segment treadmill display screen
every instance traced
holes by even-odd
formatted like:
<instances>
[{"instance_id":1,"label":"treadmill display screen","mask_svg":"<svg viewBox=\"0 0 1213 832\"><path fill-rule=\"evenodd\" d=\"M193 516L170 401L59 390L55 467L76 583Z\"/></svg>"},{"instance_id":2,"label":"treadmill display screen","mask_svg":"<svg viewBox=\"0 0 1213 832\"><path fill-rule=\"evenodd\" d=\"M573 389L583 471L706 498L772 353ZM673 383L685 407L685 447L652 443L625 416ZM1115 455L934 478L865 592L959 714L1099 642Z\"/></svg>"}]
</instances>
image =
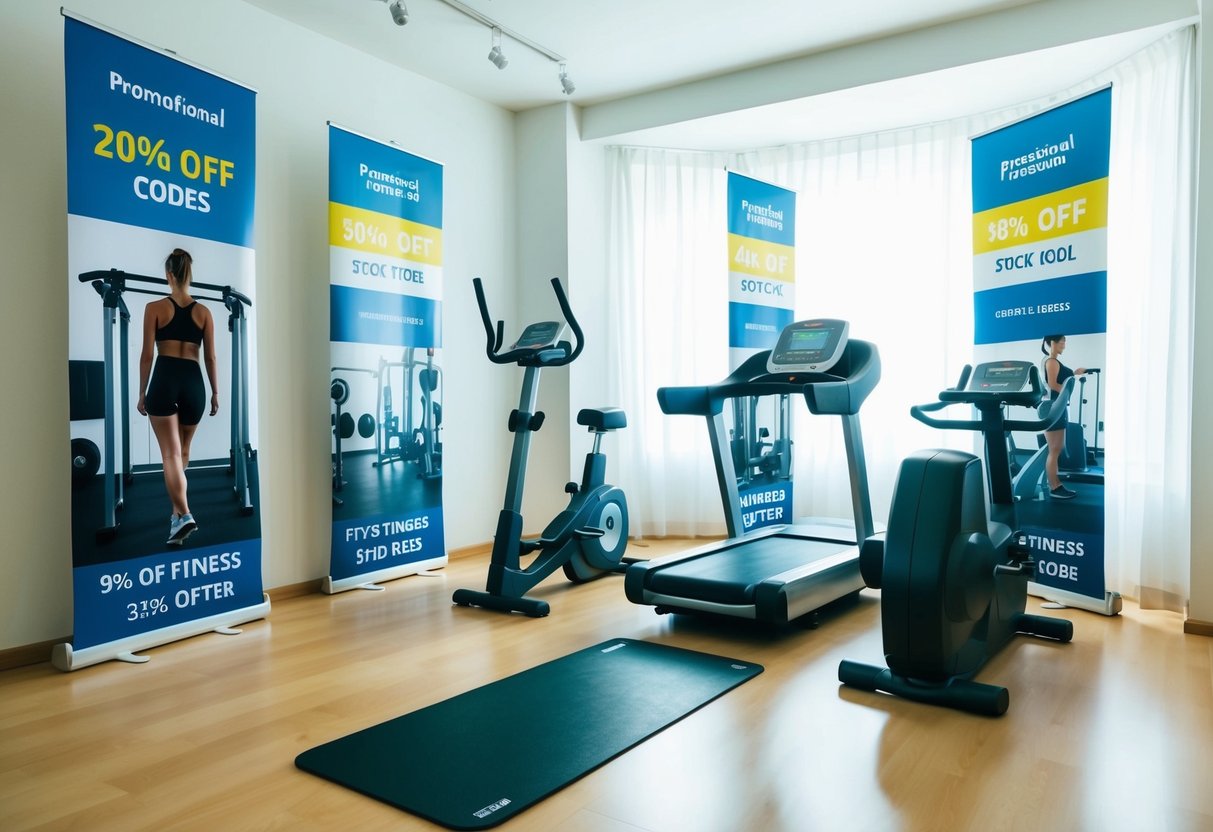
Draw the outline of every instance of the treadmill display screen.
<instances>
[{"instance_id":1,"label":"treadmill display screen","mask_svg":"<svg viewBox=\"0 0 1213 832\"><path fill-rule=\"evenodd\" d=\"M768 360L768 373L805 372L826 372L838 362L846 346L848 325L845 321L830 319L815 319L795 322L786 326Z\"/></svg>"},{"instance_id":2,"label":"treadmill display screen","mask_svg":"<svg viewBox=\"0 0 1213 832\"><path fill-rule=\"evenodd\" d=\"M799 330L791 333L790 342L790 348L795 351L811 350L818 353L828 340L831 331L823 329Z\"/></svg>"}]
</instances>

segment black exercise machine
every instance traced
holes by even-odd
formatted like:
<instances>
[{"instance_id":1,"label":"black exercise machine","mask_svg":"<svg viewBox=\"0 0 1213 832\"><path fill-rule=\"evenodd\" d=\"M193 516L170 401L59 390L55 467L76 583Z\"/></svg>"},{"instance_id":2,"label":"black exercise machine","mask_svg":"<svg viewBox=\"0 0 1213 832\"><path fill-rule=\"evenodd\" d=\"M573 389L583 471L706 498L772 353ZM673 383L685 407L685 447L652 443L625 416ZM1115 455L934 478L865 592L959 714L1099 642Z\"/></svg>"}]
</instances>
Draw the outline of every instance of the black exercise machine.
<instances>
[{"instance_id":1,"label":"black exercise machine","mask_svg":"<svg viewBox=\"0 0 1213 832\"><path fill-rule=\"evenodd\" d=\"M551 611L548 603L524 594L560 567L571 582L582 583L619 570L627 544L628 518L625 496L621 489L605 483L606 456L599 451L603 434L626 426L626 414L619 408L581 409L576 421L594 434L593 449L586 455L581 484L569 482L564 489L570 496L568 505L548 525L538 539L523 540L521 506L531 434L541 428L545 415L536 409L541 368L567 366L581 354L584 344L583 334L557 277L550 281L565 321L574 334L575 346L560 338L564 324L555 320L528 324L511 348L502 353L504 322L498 319L495 330L479 277L472 282L487 337L486 353L494 364L515 364L525 369L518 408L511 412L507 426L514 436L504 503L496 529L485 592L457 588L451 600L458 605L521 612L532 617L543 617ZM529 566L521 566L521 557L536 554Z\"/></svg>"},{"instance_id":2,"label":"black exercise machine","mask_svg":"<svg viewBox=\"0 0 1213 832\"><path fill-rule=\"evenodd\" d=\"M707 423L729 539L674 556L630 565L625 575L625 593L631 602L654 606L658 613L709 613L750 619L781 625L863 588L856 544L874 533L859 415L860 408L879 380L881 364L876 346L870 342L848 339L848 322L826 318L795 322L784 329L774 349L756 353L722 381L704 386L660 388L657 398L664 413L702 416ZM839 416L847 454L854 526L838 522L790 524L745 533L735 462L723 417L724 403L732 399L792 395L803 397L811 414Z\"/></svg>"},{"instance_id":3,"label":"black exercise machine","mask_svg":"<svg viewBox=\"0 0 1213 832\"><path fill-rule=\"evenodd\" d=\"M913 700L988 715L1003 715L1010 704L1007 688L971 681L987 660L1020 632L1068 643L1074 633L1071 621L1025 613L1027 586L1035 567L1026 538L1017 527L1006 435L1011 430L1038 432L1054 422L1062 414L1074 382L1068 378L1061 395L1030 420L1007 420L1007 406L1038 407L1046 396L1036 368L1031 362L1005 361L980 364L974 371L967 364L956 387L939 393L939 401L910 408L913 418L935 428L982 432L989 489L988 503L981 459L969 453L941 449L918 451L903 461L897 480L886 534L864 540L859 558L866 585L881 589L881 619L886 668L843 660L837 673L841 683L869 691L882 691ZM969 404L978 411L979 419L947 419L929 415L957 403Z\"/></svg>"}]
</instances>

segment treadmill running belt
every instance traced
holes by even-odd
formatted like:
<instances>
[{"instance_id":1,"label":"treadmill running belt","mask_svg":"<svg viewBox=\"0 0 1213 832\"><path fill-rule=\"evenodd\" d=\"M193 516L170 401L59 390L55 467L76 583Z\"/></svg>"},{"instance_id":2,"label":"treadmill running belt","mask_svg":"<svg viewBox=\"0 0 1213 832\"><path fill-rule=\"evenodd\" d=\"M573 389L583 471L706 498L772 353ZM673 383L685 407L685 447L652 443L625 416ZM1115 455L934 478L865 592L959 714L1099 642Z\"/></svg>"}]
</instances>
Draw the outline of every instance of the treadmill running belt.
<instances>
[{"instance_id":1,"label":"treadmill running belt","mask_svg":"<svg viewBox=\"0 0 1213 832\"><path fill-rule=\"evenodd\" d=\"M807 540L802 537L773 535L746 542L741 539L734 545L700 556L652 570L646 582L646 588L658 594L724 604L754 604L756 585L777 575L853 547L835 542Z\"/></svg>"}]
</instances>

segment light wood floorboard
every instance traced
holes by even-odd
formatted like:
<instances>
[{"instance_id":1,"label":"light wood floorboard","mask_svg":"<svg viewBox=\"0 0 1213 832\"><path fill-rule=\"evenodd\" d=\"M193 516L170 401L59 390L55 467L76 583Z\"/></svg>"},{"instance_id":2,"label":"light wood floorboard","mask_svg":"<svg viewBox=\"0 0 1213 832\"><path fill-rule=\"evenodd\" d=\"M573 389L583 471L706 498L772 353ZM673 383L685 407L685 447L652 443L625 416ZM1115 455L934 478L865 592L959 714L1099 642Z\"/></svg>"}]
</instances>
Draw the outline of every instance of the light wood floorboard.
<instances>
[{"instance_id":1,"label":"light wood floorboard","mask_svg":"<svg viewBox=\"0 0 1213 832\"><path fill-rule=\"evenodd\" d=\"M540 621L454 607L448 601L454 587L482 585L486 558L457 559L437 577L409 577L387 584L387 591L303 596L275 604L269 620L249 624L240 636L205 635L154 649L147 665L108 663L65 675L45 665L0 672L0 829L112 830L432 830L440 827L294 769L293 757L309 748L612 637L644 639L761 663L766 672L500 827L507 832L731 832L745 830L1213 830L1213 639L1184 634L1182 616L1127 605L1118 619L1071 610L1075 641L1064 646L1020 638L992 661L978 678L1010 687L1012 709L1001 719L981 718L839 687L838 660L880 661L879 602L875 592L822 617L821 626L774 633L750 626L673 618L628 603L617 576L576 588L554 577L533 593L551 602L552 615ZM665 541L635 552L643 557L688 544Z\"/></svg>"}]
</instances>

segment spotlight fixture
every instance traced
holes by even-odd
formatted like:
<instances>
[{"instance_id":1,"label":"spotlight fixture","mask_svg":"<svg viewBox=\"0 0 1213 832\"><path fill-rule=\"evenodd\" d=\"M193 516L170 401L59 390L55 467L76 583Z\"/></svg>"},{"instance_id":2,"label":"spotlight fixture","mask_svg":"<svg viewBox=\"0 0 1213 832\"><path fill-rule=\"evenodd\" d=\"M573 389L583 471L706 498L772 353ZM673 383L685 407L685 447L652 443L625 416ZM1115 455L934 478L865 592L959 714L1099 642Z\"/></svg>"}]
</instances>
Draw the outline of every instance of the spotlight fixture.
<instances>
[{"instance_id":1,"label":"spotlight fixture","mask_svg":"<svg viewBox=\"0 0 1213 832\"><path fill-rule=\"evenodd\" d=\"M501 29L494 27L492 30L492 47L490 52L487 57L489 61L495 65L499 70L505 68L509 63L508 59L504 54L501 48Z\"/></svg>"},{"instance_id":2,"label":"spotlight fixture","mask_svg":"<svg viewBox=\"0 0 1213 832\"><path fill-rule=\"evenodd\" d=\"M462 0L438 0L442 3L492 31L492 47L487 57L498 69L504 69L509 63L501 48L502 35L508 36L514 44L520 44L559 66L559 78L564 95L571 95L575 90L575 83L568 77L565 57L515 31L510 29L476 9L469 6Z\"/></svg>"},{"instance_id":3,"label":"spotlight fixture","mask_svg":"<svg viewBox=\"0 0 1213 832\"><path fill-rule=\"evenodd\" d=\"M392 0L388 7L391 14L392 18L396 25L403 26L408 22L409 17L407 8L402 0Z\"/></svg>"}]
</instances>

